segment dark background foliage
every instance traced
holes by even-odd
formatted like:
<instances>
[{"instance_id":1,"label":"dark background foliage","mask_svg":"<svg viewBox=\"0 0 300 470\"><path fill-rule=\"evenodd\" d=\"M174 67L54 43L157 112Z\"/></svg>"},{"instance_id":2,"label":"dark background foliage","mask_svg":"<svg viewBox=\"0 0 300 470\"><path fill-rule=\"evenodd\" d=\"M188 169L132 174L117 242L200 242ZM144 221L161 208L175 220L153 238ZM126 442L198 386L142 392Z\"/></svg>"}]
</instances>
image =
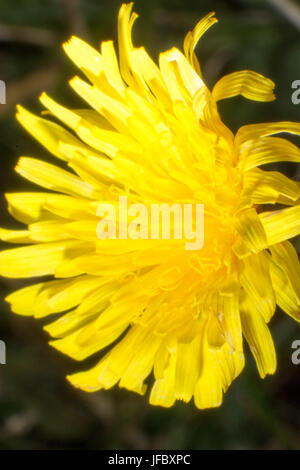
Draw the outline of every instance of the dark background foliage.
<instances>
[{"instance_id":1,"label":"dark background foliage","mask_svg":"<svg viewBox=\"0 0 300 470\"><path fill-rule=\"evenodd\" d=\"M0 448L5 449L172 449L300 449L300 367L291 363L291 342L300 338L298 325L278 311L270 325L278 351L277 374L262 381L259 377L253 360L248 350L246 369L226 394L223 406L219 409L200 411L191 404L177 403L172 409L154 408L147 405L147 398L119 389L87 395L70 387L63 376L81 367L50 348L40 322L11 314L7 305L1 300L0 315L0 338L7 344L7 365L0 365ZM289 2L272 0L136 0L135 10L141 15L134 32L135 44L144 44L154 57L172 45L181 46L185 34L207 12L215 10L220 21L206 35L197 49L207 83L211 86L223 74L246 68L265 74L276 82L277 101L271 103L254 103L239 97L221 103L220 111L225 121L234 131L242 124L275 120L299 120L300 107L291 103L291 82L300 78L300 22L295 13L288 20ZM33 187L14 174L13 169L19 155L39 156L51 161L52 157L15 122L14 113L16 103L21 103L37 113L41 111L37 98L41 91L46 90L67 105L78 107L79 102L69 89L66 81L78 72L64 55L60 44L74 33L98 47L100 40L116 38L116 19L120 2L109 0L1 0L0 15L0 78L7 83L7 105L0 105L1 192L28 189ZM1 279L0 298L26 283L21 281ZM0 196L1 226L16 227L16 223L6 213L4 197ZM296 165L283 166L288 175L297 177ZM283 4L281 10L274 7L277 3Z\"/></svg>"}]
</instances>

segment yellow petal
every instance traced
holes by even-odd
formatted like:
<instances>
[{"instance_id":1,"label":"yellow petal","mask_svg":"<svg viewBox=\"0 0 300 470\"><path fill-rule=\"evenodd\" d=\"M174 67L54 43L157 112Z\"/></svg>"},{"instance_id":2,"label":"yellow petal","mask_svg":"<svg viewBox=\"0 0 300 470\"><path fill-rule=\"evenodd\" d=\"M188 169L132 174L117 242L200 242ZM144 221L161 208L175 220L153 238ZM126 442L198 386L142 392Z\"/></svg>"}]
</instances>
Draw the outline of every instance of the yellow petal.
<instances>
[{"instance_id":1,"label":"yellow petal","mask_svg":"<svg viewBox=\"0 0 300 470\"><path fill-rule=\"evenodd\" d=\"M242 342L242 334L239 310L238 285L233 281L223 286L222 292L212 295L210 308L219 312L219 321L224 333L225 342L219 347L211 347L208 342L209 323L206 324L201 343L201 362L200 375L195 388L194 395L195 406L200 409L221 406L223 398L223 392L226 391L231 382L241 371L244 366L244 358Z\"/></svg>"},{"instance_id":2,"label":"yellow petal","mask_svg":"<svg viewBox=\"0 0 300 470\"><path fill-rule=\"evenodd\" d=\"M213 349L211 352L213 356L213 361L219 365L219 374L220 374L223 391L226 392L228 388L234 379L240 374L244 367L245 363L244 353L241 351L232 351L231 346L226 342L221 348Z\"/></svg>"},{"instance_id":3,"label":"yellow petal","mask_svg":"<svg viewBox=\"0 0 300 470\"><path fill-rule=\"evenodd\" d=\"M253 208L247 210L242 214L239 217L236 223L236 228L242 240L238 239L236 243L233 247L234 252L239 256L245 251L246 253L248 249L248 251L256 253L267 247L267 240L265 231L262 223L255 209ZM241 246L245 244L245 249Z\"/></svg>"},{"instance_id":4,"label":"yellow petal","mask_svg":"<svg viewBox=\"0 0 300 470\"><path fill-rule=\"evenodd\" d=\"M86 217L90 214L91 219L96 213L96 209L93 209L90 201L81 198L68 196L60 194L31 192L25 193L19 192L21 193L9 193L5 195L8 202L8 209L11 215L16 219L26 224L28 224L39 221L53 219L59 217L73 219L82 219Z\"/></svg>"},{"instance_id":5,"label":"yellow petal","mask_svg":"<svg viewBox=\"0 0 300 470\"><path fill-rule=\"evenodd\" d=\"M204 355L200 377L198 380L195 388L194 397L195 404L197 408L202 409L221 406L223 399L223 388L222 377L219 370L218 364L213 354L207 349L204 353Z\"/></svg>"},{"instance_id":6,"label":"yellow petal","mask_svg":"<svg viewBox=\"0 0 300 470\"><path fill-rule=\"evenodd\" d=\"M174 389L175 398L186 402L190 401L193 395L196 384L199 377L200 369L200 343L201 339L198 335L194 340L186 344L178 344L176 365Z\"/></svg>"},{"instance_id":7,"label":"yellow petal","mask_svg":"<svg viewBox=\"0 0 300 470\"><path fill-rule=\"evenodd\" d=\"M296 250L291 243L286 241L281 243L277 245L273 245L270 249L272 258L280 267L285 273L295 292L297 296L299 304L300 306L300 265L298 255Z\"/></svg>"},{"instance_id":8,"label":"yellow petal","mask_svg":"<svg viewBox=\"0 0 300 470\"><path fill-rule=\"evenodd\" d=\"M35 300L40 291L42 290L46 283L39 283L37 284L20 289L12 293L4 299L11 304L10 307L13 312L20 315L29 316L34 316L34 306Z\"/></svg>"},{"instance_id":9,"label":"yellow petal","mask_svg":"<svg viewBox=\"0 0 300 470\"><path fill-rule=\"evenodd\" d=\"M149 401L151 405L158 406L170 407L174 404L175 400L175 395L174 391L175 383L176 359L177 357L175 353L172 353L169 358L168 364L163 373L163 377L156 380L151 390Z\"/></svg>"},{"instance_id":10,"label":"yellow petal","mask_svg":"<svg viewBox=\"0 0 300 470\"><path fill-rule=\"evenodd\" d=\"M77 310L75 309L63 315L58 319L48 325L44 326L44 330L48 332L53 338L59 338L67 336L94 319L97 314L93 312L85 315L78 315ZM99 308L99 314L101 311Z\"/></svg>"},{"instance_id":11,"label":"yellow petal","mask_svg":"<svg viewBox=\"0 0 300 470\"><path fill-rule=\"evenodd\" d=\"M271 281L270 272L269 260L263 252L259 253L253 254L240 261L240 282L252 303L256 306L257 311L261 314L265 321L265 322L269 322L275 311L276 305L275 297Z\"/></svg>"},{"instance_id":12,"label":"yellow petal","mask_svg":"<svg viewBox=\"0 0 300 470\"><path fill-rule=\"evenodd\" d=\"M79 148L83 147L83 144L73 135L57 124L48 120L36 116L20 106L18 105L16 117L18 120L28 132L44 146L54 155L63 160L68 160L68 155L61 152L60 143L63 142Z\"/></svg>"},{"instance_id":13,"label":"yellow petal","mask_svg":"<svg viewBox=\"0 0 300 470\"><path fill-rule=\"evenodd\" d=\"M251 201L251 204L260 204L283 203L287 200L292 203L300 197L300 188L298 184L279 172L268 171L264 171L260 169L252 169L252 170L245 172L243 180L243 188L241 205L243 200L247 201L247 200Z\"/></svg>"},{"instance_id":14,"label":"yellow petal","mask_svg":"<svg viewBox=\"0 0 300 470\"><path fill-rule=\"evenodd\" d=\"M96 235L97 225L99 222L99 218L94 220L88 220L82 219L78 221L69 223L64 226L65 233L71 238L75 238L77 239L91 241L95 241Z\"/></svg>"},{"instance_id":15,"label":"yellow petal","mask_svg":"<svg viewBox=\"0 0 300 470\"><path fill-rule=\"evenodd\" d=\"M119 68L117 57L114 46L113 41L103 41L101 44L101 48L103 63L104 71L109 82L115 90L122 94L125 89L125 85L122 78L120 73Z\"/></svg>"},{"instance_id":16,"label":"yellow petal","mask_svg":"<svg viewBox=\"0 0 300 470\"><path fill-rule=\"evenodd\" d=\"M69 57L81 70L89 72L96 76L100 75L104 68L103 60L101 54L88 44L86 42L75 36L72 36L68 41L63 44L64 50Z\"/></svg>"},{"instance_id":17,"label":"yellow petal","mask_svg":"<svg viewBox=\"0 0 300 470\"><path fill-rule=\"evenodd\" d=\"M42 242L49 242L68 239L70 238L69 234L65 231L64 226L67 220L63 219L58 219L56 220L44 221L31 224L28 226L30 235L33 241Z\"/></svg>"},{"instance_id":18,"label":"yellow petal","mask_svg":"<svg viewBox=\"0 0 300 470\"><path fill-rule=\"evenodd\" d=\"M260 376L263 378L268 374L273 374L276 369L276 354L274 344L269 329L260 313L257 309L252 297L247 296L242 303L241 314L243 332L255 359Z\"/></svg>"},{"instance_id":19,"label":"yellow petal","mask_svg":"<svg viewBox=\"0 0 300 470\"><path fill-rule=\"evenodd\" d=\"M213 12L211 12L208 14L198 22L194 29L187 34L185 38L183 46L185 55L187 59L193 67L197 73L201 76L201 69L198 61L194 52L194 50L198 42L205 32L214 24L218 21L214 16L216 14Z\"/></svg>"},{"instance_id":20,"label":"yellow petal","mask_svg":"<svg viewBox=\"0 0 300 470\"><path fill-rule=\"evenodd\" d=\"M243 96L246 98L257 101L271 101L275 99L273 92L275 85L273 81L253 71L244 70L242 71L234 72L224 76L216 83L212 91L212 94L216 101L217 101L239 95Z\"/></svg>"},{"instance_id":21,"label":"yellow petal","mask_svg":"<svg viewBox=\"0 0 300 470\"><path fill-rule=\"evenodd\" d=\"M283 132L298 135L300 135L300 123L286 121L270 123L253 124L242 126L238 131L235 138L235 144L238 149L242 143L248 141L261 139L264 137L276 134Z\"/></svg>"},{"instance_id":22,"label":"yellow petal","mask_svg":"<svg viewBox=\"0 0 300 470\"><path fill-rule=\"evenodd\" d=\"M188 102L200 89L205 87L204 83L180 51L175 48L173 48L168 51L161 53L159 59L160 69L169 91L172 100L186 101Z\"/></svg>"},{"instance_id":23,"label":"yellow petal","mask_svg":"<svg viewBox=\"0 0 300 470\"><path fill-rule=\"evenodd\" d=\"M25 178L35 183L48 189L77 195L91 199L95 192L94 188L71 173L43 161L27 157L21 157L18 162L16 169L17 173L21 174Z\"/></svg>"},{"instance_id":24,"label":"yellow petal","mask_svg":"<svg viewBox=\"0 0 300 470\"><path fill-rule=\"evenodd\" d=\"M125 105L119 101L110 97L96 88L91 86L76 76L70 82L71 87L88 103L92 106L92 108L101 113L111 124L114 127L122 133L128 134L126 122L130 114L130 113Z\"/></svg>"},{"instance_id":25,"label":"yellow petal","mask_svg":"<svg viewBox=\"0 0 300 470\"><path fill-rule=\"evenodd\" d=\"M264 212L259 214L259 218L264 228L266 234L268 245L270 246L288 239L294 237L300 233L300 205L297 206L270 212Z\"/></svg>"},{"instance_id":26,"label":"yellow petal","mask_svg":"<svg viewBox=\"0 0 300 470\"><path fill-rule=\"evenodd\" d=\"M288 314L298 321L300 321L300 266L297 252L290 242L287 241L270 247L271 255L271 275L278 305Z\"/></svg>"},{"instance_id":27,"label":"yellow petal","mask_svg":"<svg viewBox=\"0 0 300 470\"><path fill-rule=\"evenodd\" d=\"M30 192L26 193L21 192L19 193L9 193L5 195L8 203L8 209L11 215L16 219L26 224L34 222L40 220L42 217L43 205L45 200L47 196L47 193ZM48 193L49 195L52 193Z\"/></svg>"},{"instance_id":28,"label":"yellow petal","mask_svg":"<svg viewBox=\"0 0 300 470\"><path fill-rule=\"evenodd\" d=\"M118 38L120 62L120 68L122 76L125 82L138 92L150 97L150 94L141 74L133 55L133 48L131 34L133 25L138 16L135 12L132 13L133 2L126 4L122 4L119 11L118 22Z\"/></svg>"},{"instance_id":29,"label":"yellow petal","mask_svg":"<svg viewBox=\"0 0 300 470\"><path fill-rule=\"evenodd\" d=\"M118 381L120 377L119 374L112 371L108 368L109 363L110 355L108 354L95 366L89 370L67 376L67 378L72 385L86 392L94 392L103 388L108 389L115 385Z\"/></svg>"},{"instance_id":30,"label":"yellow petal","mask_svg":"<svg viewBox=\"0 0 300 470\"><path fill-rule=\"evenodd\" d=\"M168 110L171 106L171 102L166 85L163 79L159 68L151 58L143 47L138 47L140 48L135 48L132 52L133 57L142 76L144 81L152 92L156 97L158 101L162 103Z\"/></svg>"},{"instance_id":31,"label":"yellow petal","mask_svg":"<svg viewBox=\"0 0 300 470\"><path fill-rule=\"evenodd\" d=\"M90 217L91 218L95 217L96 210L93 209L93 204L90 200L77 197L73 197L60 194L50 194L45 194L45 201L43 205L46 210L55 215L62 218L80 220Z\"/></svg>"},{"instance_id":32,"label":"yellow petal","mask_svg":"<svg viewBox=\"0 0 300 470\"><path fill-rule=\"evenodd\" d=\"M96 367L89 371L69 377L74 385L84 389L92 389L109 388L117 382L121 377L120 386L141 393L145 393L145 388L143 385L144 378L150 373L153 363L153 357L159 346L161 340L150 335L148 331L138 326L131 328L124 338L104 357Z\"/></svg>"},{"instance_id":33,"label":"yellow petal","mask_svg":"<svg viewBox=\"0 0 300 470\"><path fill-rule=\"evenodd\" d=\"M84 327L84 325L76 331L62 338L50 341L49 344L59 351L67 355L73 359L80 361L85 359L96 352L101 350L112 343L114 341L123 333L127 326L115 327L108 329L93 332L85 343L78 343L77 339ZM86 379L89 374L88 372L83 372L82 378ZM96 389L102 388L103 384L98 384ZM75 386L75 378L78 374L75 374L73 383ZM79 387L81 388L86 389L83 387Z\"/></svg>"},{"instance_id":34,"label":"yellow petal","mask_svg":"<svg viewBox=\"0 0 300 470\"><path fill-rule=\"evenodd\" d=\"M133 139L128 136L123 135L108 128L106 124L101 122L90 122L90 118L86 119L82 116L82 112L71 111L57 103L43 92L39 100L58 118L62 120L65 124L69 126L77 133L80 138L90 146L106 154L111 157L115 156L120 151L133 152L139 153L141 150ZM66 145L60 145L59 149L63 150L66 149ZM92 152L90 149L89 154L97 154L97 152Z\"/></svg>"},{"instance_id":35,"label":"yellow petal","mask_svg":"<svg viewBox=\"0 0 300 470\"><path fill-rule=\"evenodd\" d=\"M216 305L219 321L224 333L224 338L233 351L242 352L243 348L242 343L242 332L239 311L239 287L236 281L235 281L222 287L222 289L216 296ZM214 302L213 307L214 309Z\"/></svg>"},{"instance_id":36,"label":"yellow petal","mask_svg":"<svg viewBox=\"0 0 300 470\"><path fill-rule=\"evenodd\" d=\"M68 125L71 129L75 130L79 123L81 118L76 112L72 111L56 102L51 98L44 92L40 96L40 101L52 114L60 119L64 124Z\"/></svg>"},{"instance_id":37,"label":"yellow petal","mask_svg":"<svg viewBox=\"0 0 300 470\"><path fill-rule=\"evenodd\" d=\"M27 230L11 230L3 228L0 227L0 240L12 243L32 243L32 240L30 236L30 232Z\"/></svg>"},{"instance_id":38,"label":"yellow petal","mask_svg":"<svg viewBox=\"0 0 300 470\"><path fill-rule=\"evenodd\" d=\"M12 278L27 278L52 274L54 274L56 266L65 259L72 256L81 249L83 243L74 241L61 241L51 243L39 244L11 249L0 252L0 275Z\"/></svg>"},{"instance_id":39,"label":"yellow petal","mask_svg":"<svg viewBox=\"0 0 300 470\"><path fill-rule=\"evenodd\" d=\"M125 349L119 351L119 355L115 359L111 367L115 371L120 370L119 361L121 364L124 360L125 354L131 358L123 374L122 374L119 386L134 391L140 390L141 394L144 390L143 385L144 381L150 373L153 367L154 358L161 342L161 338L152 334L148 329L137 326L132 328L122 342L126 342L131 340L130 336L136 335L135 342L130 347L134 350L133 354L129 351L125 351Z\"/></svg>"},{"instance_id":40,"label":"yellow petal","mask_svg":"<svg viewBox=\"0 0 300 470\"><path fill-rule=\"evenodd\" d=\"M299 301L294 289L289 281L285 272L275 263L271 261L271 276L277 303L282 310L297 321L300 322L300 310Z\"/></svg>"},{"instance_id":41,"label":"yellow petal","mask_svg":"<svg viewBox=\"0 0 300 470\"><path fill-rule=\"evenodd\" d=\"M262 138L258 137L250 140L246 140L239 148L238 166L244 171L248 171L257 166L274 162L287 161L300 163L300 149L295 145L285 139L277 137L266 137Z\"/></svg>"}]
</instances>

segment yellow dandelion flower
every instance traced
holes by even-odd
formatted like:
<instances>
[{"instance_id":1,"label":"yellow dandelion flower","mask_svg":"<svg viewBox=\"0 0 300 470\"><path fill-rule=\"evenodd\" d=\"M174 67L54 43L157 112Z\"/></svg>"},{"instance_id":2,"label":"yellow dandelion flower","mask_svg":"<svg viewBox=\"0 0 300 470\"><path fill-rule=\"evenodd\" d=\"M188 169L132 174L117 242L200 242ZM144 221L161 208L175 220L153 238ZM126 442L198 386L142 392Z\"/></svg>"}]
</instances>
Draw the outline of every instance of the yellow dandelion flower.
<instances>
[{"instance_id":1,"label":"yellow dandelion flower","mask_svg":"<svg viewBox=\"0 0 300 470\"><path fill-rule=\"evenodd\" d=\"M133 47L130 32L137 17L129 3L121 6L118 21L119 59L112 41L102 42L100 53L75 36L62 46L66 53L86 76L88 81L76 76L69 84L92 108L68 110L44 93L39 99L51 115L64 125L36 116L19 106L16 119L56 157L66 162L66 169L29 157L21 157L15 169L19 174L44 189L40 192L12 193L6 195L10 214L29 227L21 231L1 229L1 238L6 241L26 245L0 252L0 274L12 278L27 278L53 275L55 279L20 289L6 297L14 313L39 318L62 312L61 316L44 327L52 338L50 345L79 362L107 347L108 352L89 370L73 374L67 378L76 387L89 392L110 388L115 385L143 394L146 389L145 381L153 370L154 379L150 394L150 404L169 407L177 400L190 401L193 397L197 408L217 407L222 403L223 394L244 367L243 336L249 344L261 377L274 373L276 366L276 355L268 324L278 304L290 317L300 320L300 271L297 253L288 240L300 233L300 185L278 172L259 168L263 164L281 161L300 162L300 151L293 143L274 135L284 132L300 135L300 124L291 122L252 124L241 127L235 135L221 121L217 107L217 101L238 95L257 101L274 100L272 81L255 72L246 70L232 73L219 80L211 91L205 85L194 49L200 38L217 21L212 12L203 18L185 38L182 52L174 48L160 54L158 67L142 47ZM201 203L205 206L204 247L195 251L185 250L183 240L101 239L96 235L98 206L104 201L114 205L121 196L126 196L131 203ZM264 205L277 204L274 210L265 210Z\"/></svg>"}]
</instances>

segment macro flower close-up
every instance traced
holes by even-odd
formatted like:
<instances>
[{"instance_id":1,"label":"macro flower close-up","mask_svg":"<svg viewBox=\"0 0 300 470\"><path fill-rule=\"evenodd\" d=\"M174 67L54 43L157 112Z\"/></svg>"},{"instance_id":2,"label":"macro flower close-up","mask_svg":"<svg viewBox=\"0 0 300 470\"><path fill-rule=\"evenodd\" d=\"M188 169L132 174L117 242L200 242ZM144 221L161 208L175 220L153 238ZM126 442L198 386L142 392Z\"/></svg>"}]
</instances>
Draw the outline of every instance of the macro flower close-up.
<instances>
[{"instance_id":1,"label":"macro flower close-up","mask_svg":"<svg viewBox=\"0 0 300 470\"><path fill-rule=\"evenodd\" d=\"M300 135L300 123L289 121L242 125L234 134L224 123L218 111L219 102L239 95L248 100L269 102L275 99L273 81L254 71L240 70L225 75L209 88L194 50L205 34L217 21L214 13L208 13L185 37L182 49L174 47L160 53L157 64L143 47L135 47L131 32L137 16L130 3L121 5L118 18L118 48L111 40L103 40L98 51L74 35L63 46L64 52L78 68L78 74L68 82L78 97L78 107L71 109L44 92L39 96L44 111L38 116L19 104L16 116L24 128L52 154L52 163L30 156L21 156L15 169L19 175L33 183L31 192L7 192L6 197L9 213L25 226L20 230L0 228L1 240L19 245L0 252L0 273L3 277L27 279L32 281L5 297L13 313L40 319L47 317L46 329L51 346L78 362L78 370L66 377L72 385L87 392L93 392L118 386L142 395L148 392L150 405L170 407L178 400L186 402L193 400L197 409L221 406L225 392L245 367L245 343L249 345L261 378L276 371L276 352L269 325L277 307L296 321L300 322L300 266L297 252L291 240L300 233L300 184L279 171L275 171L267 165L282 162L300 162L300 150L293 142L278 134ZM202 204L204 208L204 242L200 249L186 250L186 237L145 239L142 230L131 237L98 237L99 206L104 203L116 208L122 196L131 204L142 204L148 209L154 204ZM101 351L102 355L83 370L80 362ZM109 219L102 214L104 223L109 224Z\"/></svg>"}]
</instances>

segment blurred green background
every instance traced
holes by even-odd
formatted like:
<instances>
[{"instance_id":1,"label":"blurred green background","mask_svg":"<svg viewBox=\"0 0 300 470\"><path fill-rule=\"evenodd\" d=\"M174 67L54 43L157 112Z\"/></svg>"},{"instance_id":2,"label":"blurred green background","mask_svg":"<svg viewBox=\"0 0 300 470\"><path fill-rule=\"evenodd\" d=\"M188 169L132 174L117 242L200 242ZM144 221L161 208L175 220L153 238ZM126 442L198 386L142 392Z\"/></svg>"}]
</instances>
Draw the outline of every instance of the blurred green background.
<instances>
[{"instance_id":1,"label":"blurred green background","mask_svg":"<svg viewBox=\"0 0 300 470\"><path fill-rule=\"evenodd\" d=\"M191 404L177 403L172 409L154 408L147 405L147 398L119 389L87 395L70 387L63 376L77 369L79 365L50 348L40 322L11 314L2 297L26 283L21 281L0 279L0 338L7 344L7 365L0 365L0 449L259 449L300 449L300 367L291 363L291 341L300 338L299 325L278 311L270 325L278 353L278 370L275 376L261 380L248 349L246 369L230 388L220 409L200 411ZM300 22L295 13L288 19L289 4L283 1L281 10L276 9L272 0L135 0L135 10L141 15L134 32L135 44L144 44L154 57L172 45L181 46L185 34L203 16L211 10L216 11L219 23L208 32L197 48L206 81L210 86L223 74L246 68L265 74L276 82L277 101L271 103L256 103L236 98L221 103L220 110L225 122L234 130L246 123L280 120L300 120L300 107L291 103L291 82L300 78ZM79 102L69 89L67 81L78 72L64 55L60 44L72 34L78 35L97 47L101 40L116 38L116 21L120 1L104 0L1 0L0 17L0 78L7 83L7 105L0 105L1 192L30 189L31 185L15 175L13 169L19 154L52 159L14 120L15 103L21 103L34 111L42 111L37 99L41 91L46 90L66 105L78 107ZM4 196L0 196L1 226L16 227L16 223L6 214ZM296 166L291 164L281 167L288 175L299 179Z\"/></svg>"}]
</instances>

